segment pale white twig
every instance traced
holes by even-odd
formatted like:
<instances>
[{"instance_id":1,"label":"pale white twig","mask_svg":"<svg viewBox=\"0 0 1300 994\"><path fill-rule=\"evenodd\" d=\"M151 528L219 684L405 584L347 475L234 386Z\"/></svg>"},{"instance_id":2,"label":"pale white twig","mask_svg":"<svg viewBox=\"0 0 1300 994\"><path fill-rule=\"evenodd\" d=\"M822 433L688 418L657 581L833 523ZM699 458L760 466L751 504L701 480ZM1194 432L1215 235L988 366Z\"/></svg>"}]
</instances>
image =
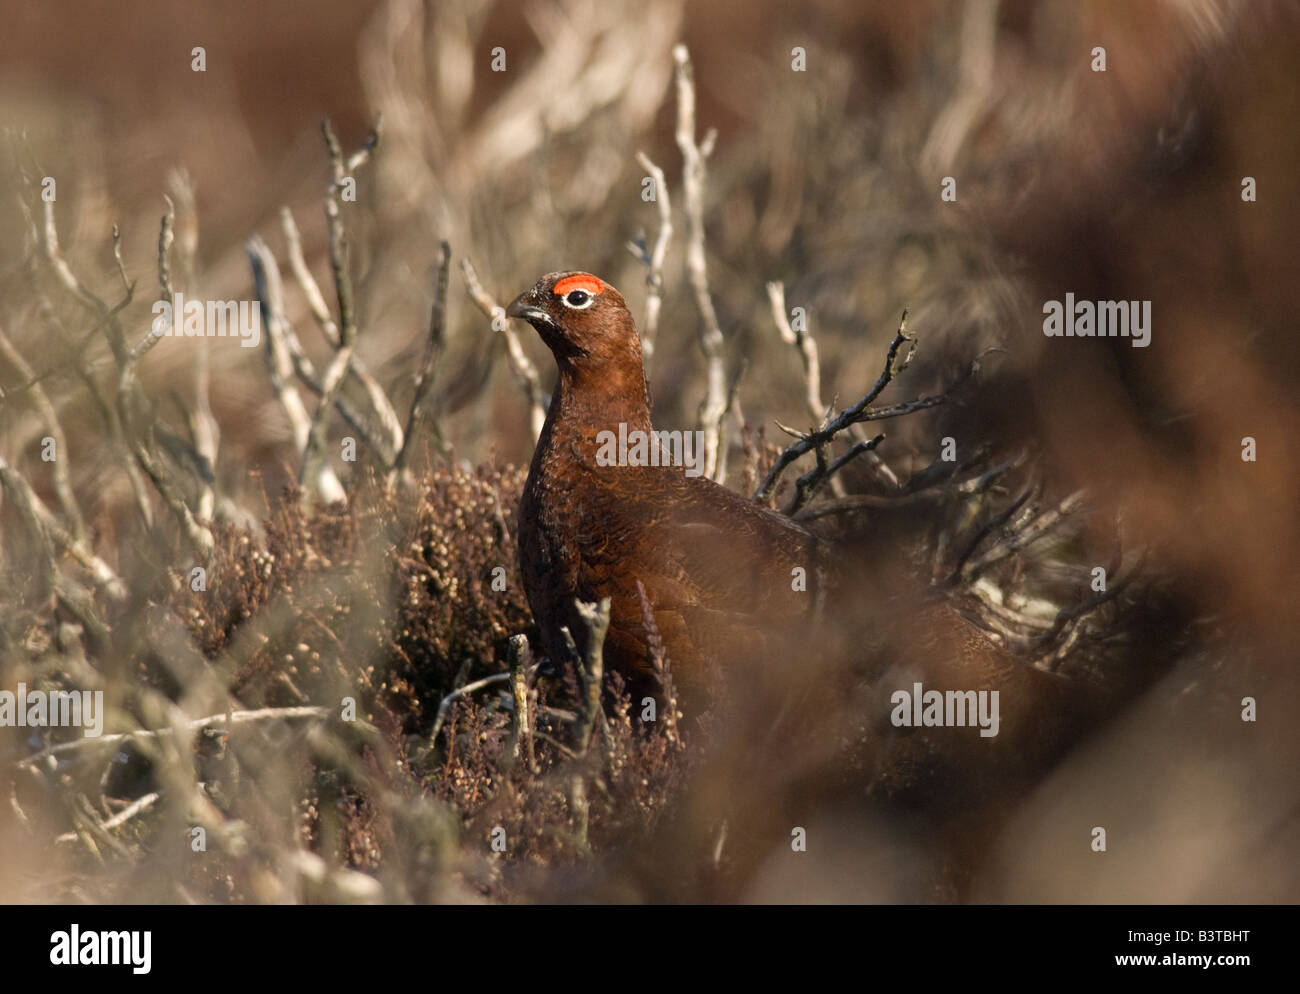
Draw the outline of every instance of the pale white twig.
<instances>
[{"instance_id":1,"label":"pale white twig","mask_svg":"<svg viewBox=\"0 0 1300 994\"><path fill-rule=\"evenodd\" d=\"M820 370L818 351L815 340L805 325L797 331L791 327L787 314L784 285L782 281L769 281L766 286L774 321L783 341L798 350L804 371L805 385L805 407L817 425L825 418L826 408L821 399Z\"/></svg>"},{"instance_id":2,"label":"pale white twig","mask_svg":"<svg viewBox=\"0 0 1300 994\"><path fill-rule=\"evenodd\" d=\"M322 392L305 448L299 475L300 485L315 478L322 459L328 417L351 366L356 347L357 324L349 263L350 255L345 226L342 221L339 200L345 182L369 157L379 140L380 126L378 121L364 145L345 160L331 122L327 118L322 123L322 131L330 157L333 177L324 199L329 245L329 256L339 310L339 345L322 379ZM310 492L304 484L304 499L310 499Z\"/></svg>"},{"instance_id":3,"label":"pale white twig","mask_svg":"<svg viewBox=\"0 0 1300 994\"><path fill-rule=\"evenodd\" d=\"M215 473L220 443L220 430L210 405L210 344L207 336L200 336L195 345L197 349L193 368L194 397L192 409L186 411L194 451ZM168 185L172 199L178 207L177 221L180 267L186 293L194 293L197 289L198 220L193 186L187 173L182 169L171 171L168 176ZM199 520L211 520L214 516L217 500L213 478L204 474L196 474L196 512Z\"/></svg>"},{"instance_id":4,"label":"pale white twig","mask_svg":"<svg viewBox=\"0 0 1300 994\"><path fill-rule=\"evenodd\" d=\"M25 198L19 197L19 207L27 225L32 244L40 247L42 254L66 290L78 298L82 305L94 313L98 320L90 333L95 334L103 327L115 357L119 362L125 351L124 334L118 314L133 299L135 283L127 283L120 250L120 234L115 224L113 228L114 253L120 275L126 288L123 300L111 310L76 277L62 255L59 245L52 201L44 204L44 223L39 226ZM90 335L79 345L74 345L74 368L96 402L113 439L121 451L127 475L141 520L151 528L153 521L152 507L148 499L143 473L132 458L133 452L115 406L111 404L82 353Z\"/></svg>"},{"instance_id":5,"label":"pale white twig","mask_svg":"<svg viewBox=\"0 0 1300 994\"><path fill-rule=\"evenodd\" d=\"M258 297L262 304L264 329L266 333L266 358L272 388L289 423L293 436L295 451L304 456L312 421L298 389L294 375L294 365L288 340L288 323L284 313L283 292L280 271L273 255L261 236L254 235L246 245L253 272ZM316 491L327 504L346 499L345 490L328 461L321 461L314 482Z\"/></svg>"},{"instance_id":6,"label":"pale white twig","mask_svg":"<svg viewBox=\"0 0 1300 994\"><path fill-rule=\"evenodd\" d=\"M686 45L678 44L673 49L676 71L677 110L676 141L683 157L683 186L687 224L687 269L700 315L699 344L706 361L706 393L700 406L698 422L705 435L705 475L721 483L725 476L725 452L721 441L722 423L726 410L728 393L723 358L724 342L708 284L703 217L706 162L716 139L716 131L711 129L699 144L695 138L695 95L692 65Z\"/></svg>"},{"instance_id":7,"label":"pale white twig","mask_svg":"<svg viewBox=\"0 0 1300 994\"><path fill-rule=\"evenodd\" d=\"M134 801L121 811L98 826L103 831L117 827L152 807L159 799L161 795L155 791L141 797ZM57 836L55 842L64 843L76 841L79 836L77 832L73 831Z\"/></svg>"},{"instance_id":8,"label":"pale white twig","mask_svg":"<svg viewBox=\"0 0 1300 994\"><path fill-rule=\"evenodd\" d=\"M303 718L328 718L333 710L319 705L283 708L268 708L222 713L179 723L179 731L194 731L214 726L250 724L270 720L287 720ZM172 735L177 731L177 726L158 729L143 729L94 737L86 737L48 747L21 760L15 765L19 768L34 766L51 757L82 749L150 740Z\"/></svg>"},{"instance_id":9,"label":"pale white twig","mask_svg":"<svg viewBox=\"0 0 1300 994\"><path fill-rule=\"evenodd\" d=\"M54 490L60 507L69 522L71 535L79 542L85 539L86 527L72 486L70 468L70 456L65 435L58 415L46 392L22 354L15 348L4 331L0 328L0 352L29 386L32 402L35 407L56 447L56 456L51 467Z\"/></svg>"},{"instance_id":10,"label":"pale white twig","mask_svg":"<svg viewBox=\"0 0 1300 994\"><path fill-rule=\"evenodd\" d=\"M630 250L647 265L647 288L646 319L643 325L641 339L643 362L647 368L652 359L662 303L663 285L662 270L667 249L672 235L671 202L663 170L649 159L643 152L637 152L637 161L650 175L654 182L656 202L658 209L659 227L653 248L648 250L644 245L629 244Z\"/></svg>"},{"instance_id":11,"label":"pale white twig","mask_svg":"<svg viewBox=\"0 0 1300 994\"><path fill-rule=\"evenodd\" d=\"M467 257L462 259L461 267L470 297L491 322L493 330L503 335L506 341L510 367L520 387L530 403L530 419L534 439L540 435L546 417L546 401L537 369L525 353L517 335L507 319L505 309L483 288L472 262Z\"/></svg>"},{"instance_id":12,"label":"pale white twig","mask_svg":"<svg viewBox=\"0 0 1300 994\"><path fill-rule=\"evenodd\" d=\"M30 513L30 518L52 543L62 548L77 560L89 573L94 582L112 599L121 601L126 595L125 584L112 568L82 541L61 526L54 515L21 475L12 469L5 459L0 456L0 481L11 493L22 508ZM51 569L56 568L56 564L50 562Z\"/></svg>"},{"instance_id":13,"label":"pale white twig","mask_svg":"<svg viewBox=\"0 0 1300 994\"><path fill-rule=\"evenodd\" d=\"M783 341L796 348L800 355L805 377L805 405L815 424L820 426L828 417L828 408L823 404L821 393L819 355L815 338L806 323L796 331L789 323L783 282L771 280L767 287L773 318ZM901 487L897 477L874 449L859 449L875 472L893 489ZM829 482L835 497L841 497L846 494L839 476L830 476ZM855 426L850 426L847 433L860 445L867 441Z\"/></svg>"},{"instance_id":14,"label":"pale white twig","mask_svg":"<svg viewBox=\"0 0 1300 994\"><path fill-rule=\"evenodd\" d=\"M429 736L429 741L431 745L435 742L444 724L451 707L455 702L477 691L494 685L511 683L512 674L507 672L492 675L464 685L449 692L440 703L433 727Z\"/></svg>"},{"instance_id":15,"label":"pale white twig","mask_svg":"<svg viewBox=\"0 0 1300 994\"><path fill-rule=\"evenodd\" d=\"M341 342L339 329L330 312L319 286L305 260L300 234L289 207L281 207L281 224L286 240L290 265L316 323L332 346L337 348ZM385 391L368 371L362 358L354 354L349 372L361 385L379 422L387 436L383 448L375 447L386 463L402 449L404 437L403 428L394 408ZM296 363L300 374L311 368L308 364Z\"/></svg>"}]
</instances>

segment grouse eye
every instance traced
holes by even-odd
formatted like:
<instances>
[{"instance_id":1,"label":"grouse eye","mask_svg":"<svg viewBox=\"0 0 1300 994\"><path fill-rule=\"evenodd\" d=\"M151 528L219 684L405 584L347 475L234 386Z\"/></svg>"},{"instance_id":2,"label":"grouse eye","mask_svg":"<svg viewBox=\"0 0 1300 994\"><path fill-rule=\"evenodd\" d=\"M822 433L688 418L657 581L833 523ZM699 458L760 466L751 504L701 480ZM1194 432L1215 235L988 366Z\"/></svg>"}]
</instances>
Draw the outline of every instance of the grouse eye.
<instances>
[{"instance_id":1,"label":"grouse eye","mask_svg":"<svg viewBox=\"0 0 1300 994\"><path fill-rule=\"evenodd\" d=\"M588 292L580 289L574 289L564 296L563 300L566 305L572 308L585 308L591 303L592 297Z\"/></svg>"}]
</instances>

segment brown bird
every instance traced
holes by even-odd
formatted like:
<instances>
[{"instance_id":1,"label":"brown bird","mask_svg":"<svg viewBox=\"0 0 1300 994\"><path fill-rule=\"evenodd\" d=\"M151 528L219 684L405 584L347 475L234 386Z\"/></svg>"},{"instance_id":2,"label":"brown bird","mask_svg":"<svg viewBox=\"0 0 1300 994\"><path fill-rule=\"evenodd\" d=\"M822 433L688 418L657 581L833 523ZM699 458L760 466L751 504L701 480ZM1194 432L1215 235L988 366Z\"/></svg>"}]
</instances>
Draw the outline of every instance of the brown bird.
<instances>
[{"instance_id":1,"label":"brown bird","mask_svg":"<svg viewBox=\"0 0 1300 994\"><path fill-rule=\"evenodd\" d=\"M946 604L932 602L922 581L908 580L909 530L877 519L866 532L816 536L800 524L677 465L629 465L610 459L611 440L652 431L650 403L635 323L619 291L590 273L550 273L511 303L506 313L530 322L556 357L559 376L522 496L518 541L524 588L550 658L566 660L565 626L582 652L588 635L574 602L611 598L611 621L605 644L605 665L629 681L634 699L659 693L638 586L643 586L688 714L711 702L710 663L716 663L731 703L726 726L686 803L688 813L652 852L631 854L653 881L676 859L717 865L717 825L728 825L729 874L741 882L808 812L866 794L930 815L956 868L950 886L960 889L966 868L977 863L1013 798L1028 789L1100 712L1097 692L1033 669L971 627ZM969 727L895 727L893 694L925 688L998 691L1000 721L995 738Z\"/></svg>"},{"instance_id":2,"label":"brown bird","mask_svg":"<svg viewBox=\"0 0 1300 994\"><path fill-rule=\"evenodd\" d=\"M561 629L567 626L581 652L588 636L574 603L611 598L611 619L604 650L605 666L626 678L636 699L658 689L638 582L643 586L676 683L689 700L698 700L712 663L724 674L737 669L753 674L780 652L780 644L820 610L822 552L816 538L798 524L679 465L692 446L670 446L667 436L653 436L649 398L635 322L620 292L599 278L583 272L550 273L511 303L506 313L532 324L554 355L560 374L529 471L520 506L519 553L524 589L540 627L544 650L557 662L568 656ZM621 439L630 440L621 459Z\"/></svg>"}]
</instances>

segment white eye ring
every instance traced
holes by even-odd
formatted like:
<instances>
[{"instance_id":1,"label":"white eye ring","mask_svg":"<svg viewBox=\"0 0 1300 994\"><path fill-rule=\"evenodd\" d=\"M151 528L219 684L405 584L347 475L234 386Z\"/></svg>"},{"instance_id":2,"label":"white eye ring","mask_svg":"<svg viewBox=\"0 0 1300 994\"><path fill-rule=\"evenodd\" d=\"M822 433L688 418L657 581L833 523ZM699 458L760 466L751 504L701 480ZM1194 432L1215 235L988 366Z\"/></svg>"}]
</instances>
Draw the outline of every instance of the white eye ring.
<instances>
[{"instance_id":1,"label":"white eye ring","mask_svg":"<svg viewBox=\"0 0 1300 994\"><path fill-rule=\"evenodd\" d=\"M585 309L591 307L596 297L587 290L579 289L574 289L561 297L562 304L571 309ZM580 295L582 299L578 302L575 302L571 299Z\"/></svg>"}]
</instances>

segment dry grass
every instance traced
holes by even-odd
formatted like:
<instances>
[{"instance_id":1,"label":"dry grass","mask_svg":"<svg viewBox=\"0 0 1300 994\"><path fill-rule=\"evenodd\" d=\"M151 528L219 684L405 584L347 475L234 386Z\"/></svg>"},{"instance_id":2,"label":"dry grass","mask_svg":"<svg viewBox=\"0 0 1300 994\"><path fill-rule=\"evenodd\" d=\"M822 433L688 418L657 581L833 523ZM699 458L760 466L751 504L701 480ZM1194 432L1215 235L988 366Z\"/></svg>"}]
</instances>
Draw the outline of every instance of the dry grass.
<instances>
[{"instance_id":1,"label":"dry grass","mask_svg":"<svg viewBox=\"0 0 1300 994\"><path fill-rule=\"evenodd\" d=\"M689 10L677 1L512 8L386 0L356 41L357 89L382 132L320 153L319 137L294 143L285 172L222 176L195 165L147 198L107 179L160 141L161 119L82 143L92 110L24 103L5 142L0 273L0 687L103 690L108 743L57 730L0 729L0 898L11 901L1079 900L1292 901L1300 890L1293 767L1297 575L1295 357L1294 204L1293 97L1266 84L1271 66L1292 64L1300 33L1283 4L1251 11L972 3L922 19L819 2L805 19ZM515 568L516 507L535 426L527 362L552 375L541 345L492 331L490 309L552 269L600 271L659 326L649 367L657 424L694 427L703 400L720 432L718 477L753 494L781 459L775 420L809 436L771 499L821 531L852 567L821 644L849 644L853 665L822 668L774 751L771 719L728 699L675 725L671 690L654 724L609 676L597 715L584 715L584 673L539 668L511 637L535 633ZM964 641L1058 687L1067 710L1025 706L990 753L899 759L879 698L912 663L959 653ZM178 289L194 299L253 297L254 271L267 318L262 346L148 337L153 302ZM1097 299L1151 299L1158 319L1151 348L1043 338L1038 307L1068 290ZM689 40L698 89L689 192L672 131L682 109L671 46ZM639 198L649 162L672 192L674 236L658 250L659 206ZM816 398L841 412L882 378L872 420L810 425ZM785 306L807 309L806 333L774 321L767 282L780 280ZM511 72L495 76L477 61L505 33ZM1116 840L1103 866L1085 844L1098 823ZM927 622L936 603L966 618L958 634ZM1081 52L1107 45L1112 69L1094 75ZM473 258L486 317L459 275ZM1259 177L1261 203L1239 201L1245 173ZM810 851L790 853L791 826L809 828ZM794 44L808 47L810 72L788 71ZM904 307L915 343L889 338ZM958 202L938 199L943 176L958 177ZM1258 437L1259 461L1241 462L1244 435ZM58 201L40 199L43 176L58 176ZM1239 720L1245 696L1259 701L1258 723Z\"/></svg>"}]
</instances>

